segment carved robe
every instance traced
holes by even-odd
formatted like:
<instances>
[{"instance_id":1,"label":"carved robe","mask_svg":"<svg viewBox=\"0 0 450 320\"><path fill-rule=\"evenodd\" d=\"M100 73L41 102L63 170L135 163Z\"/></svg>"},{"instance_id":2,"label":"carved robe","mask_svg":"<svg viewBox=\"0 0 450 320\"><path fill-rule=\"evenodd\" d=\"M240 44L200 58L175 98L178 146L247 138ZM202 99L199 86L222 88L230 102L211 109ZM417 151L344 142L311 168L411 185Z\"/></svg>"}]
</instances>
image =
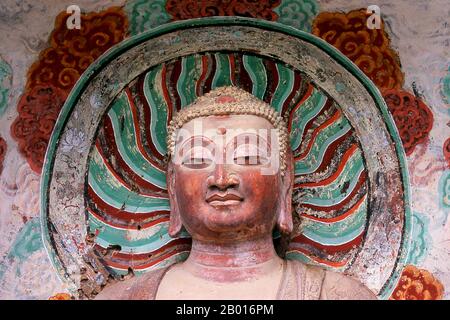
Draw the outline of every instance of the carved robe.
<instances>
[{"instance_id":1,"label":"carved robe","mask_svg":"<svg viewBox=\"0 0 450 320\"><path fill-rule=\"evenodd\" d=\"M342 274L325 270L317 267L309 266L297 261L286 260L281 282L280 287L276 296L276 300L364 300L375 299L375 295L368 289L358 281ZM155 299L160 284L164 276L170 267L149 272L142 276L119 282L105 288L96 298L101 300L105 299L126 300L151 300Z\"/></svg>"}]
</instances>

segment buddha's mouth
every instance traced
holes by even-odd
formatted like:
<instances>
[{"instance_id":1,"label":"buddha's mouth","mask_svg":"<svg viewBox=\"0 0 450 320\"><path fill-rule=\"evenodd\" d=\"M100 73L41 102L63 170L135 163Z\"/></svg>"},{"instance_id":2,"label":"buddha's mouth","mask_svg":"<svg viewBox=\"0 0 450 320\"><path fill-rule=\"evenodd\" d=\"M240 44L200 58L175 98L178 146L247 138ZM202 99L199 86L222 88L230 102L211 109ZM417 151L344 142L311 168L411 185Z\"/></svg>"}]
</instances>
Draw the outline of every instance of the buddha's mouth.
<instances>
[{"instance_id":1,"label":"buddha's mouth","mask_svg":"<svg viewBox=\"0 0 450 320\"><path fill-rule=\"evenodd\" d=\"M211 193L211 194L207 196L206 200L210 205L215 206L226 206L235 205L240 203L244 200L243 199L237 192L233 191L229 192L219 193Z\"/></svg>"}]
</instances>

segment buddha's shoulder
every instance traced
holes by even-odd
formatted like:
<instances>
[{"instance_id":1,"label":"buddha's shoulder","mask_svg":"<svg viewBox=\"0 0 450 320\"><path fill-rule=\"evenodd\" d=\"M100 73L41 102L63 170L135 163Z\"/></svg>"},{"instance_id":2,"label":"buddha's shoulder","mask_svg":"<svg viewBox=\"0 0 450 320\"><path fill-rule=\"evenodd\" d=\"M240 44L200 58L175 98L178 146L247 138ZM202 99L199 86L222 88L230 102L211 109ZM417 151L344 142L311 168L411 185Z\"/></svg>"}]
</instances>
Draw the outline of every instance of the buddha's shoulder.
<instances>
[{"instance_id":1,"label":"buddha's shoulder","mask_svg":"<svg viewBox=\"0 0 450 320\"><path fill-rule=\"evenodd\" d=\"M139 276L134 276L126 280L119 281L115 283L106 285L102 290L95 298L97 300L151 300L155 298L158 287L167 268L151 271Z\"/></svg>"},{"instance_id":2,"label":"buddha's shoulder","mask_svg":"<svg viewBox=\"0 0 450 320\"><path fill-rule=\"evenodd\" d=\"M302 272L307 279L307 283L313 283L316 285L320 283L321 288L320 291L320 300L376 300L377 296L358 280L345 274L328 270L315 266L307 265L297 261L291 261L290 263L296 268L303 271Z\"/></svg>"},{"instance_id":3,"label":"buddha's shoulder","mask_svg":"<svg viewBox=\"0 0 450 320\"><path fill-rule=\"evenodd\" d=\"M136 285L137 281L140 277L133 276L132 278L118 281L118 282L107 284L102 290L95 298L95 300L127 300L131 299L133 289Z\"/></svg>"},{"instance_id":4,"label":"buddha's shoulder","mask_svg":"<svg viewBox=\"0 0 450 320\"><path fill-rule=\"evenodd\" d=\"M376 300L377 298L375 294L371 291L363 284L355 278L339 273L326 270L321 293L321 299L324 300Z\"/></svg>"}]
</instances>

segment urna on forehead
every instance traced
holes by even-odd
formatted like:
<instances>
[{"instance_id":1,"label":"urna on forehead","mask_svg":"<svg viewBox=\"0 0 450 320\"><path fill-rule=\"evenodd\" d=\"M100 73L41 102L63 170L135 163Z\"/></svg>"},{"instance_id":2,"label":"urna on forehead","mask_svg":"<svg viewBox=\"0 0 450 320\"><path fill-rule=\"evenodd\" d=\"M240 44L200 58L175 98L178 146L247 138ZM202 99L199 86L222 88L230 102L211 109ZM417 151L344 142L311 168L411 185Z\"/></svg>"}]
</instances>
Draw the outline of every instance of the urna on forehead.
<instances>
[{"instance_id":1,"label":"urna on forehead","mask_svg":"<svg viewBox=\"0 0 450 320\"><path fill-rule=\"evenodd\" d=\"M246 117L233 117L234 124L230 125L232 121L228 121L228 127L236 129L240 126L244 129L250 129L263 128L269 123L275 131L278 138L278 143L280 151L280 169L284 173L285 165L286 150L288 146L288 136L287 125L277 111L273 109L270 105L242 89L232 86L226 86L217 88L198 98L191 104L179 111L173 118L168 129L168 153L170 157L174 153L178 130L190 121L207 117L211 117L212 122L217 122L217 129L226 130L227 128L218 124L221 116L225 120L227 116L233 115ZM257 120L258 117L267 120L265 121ZM215 124L210 123L211 127Z\"/></svg>"}]
</instances>

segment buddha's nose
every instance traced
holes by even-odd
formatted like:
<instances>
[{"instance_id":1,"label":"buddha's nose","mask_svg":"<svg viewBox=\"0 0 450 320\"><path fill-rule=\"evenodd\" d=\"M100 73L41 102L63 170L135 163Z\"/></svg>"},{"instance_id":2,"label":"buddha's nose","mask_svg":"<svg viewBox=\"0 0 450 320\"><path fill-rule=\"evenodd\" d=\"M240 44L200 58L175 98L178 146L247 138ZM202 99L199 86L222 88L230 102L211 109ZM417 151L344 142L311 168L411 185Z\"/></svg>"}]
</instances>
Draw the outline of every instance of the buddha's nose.
<instances>
[{"instance_id":1,"label":"buddha's nose","mask_svg":"<svg viewBox=\"0 0 450 320\"><path fill-rule=\"evenodd\" d=\"M222 164L216 164L215 169L212 173L207 179L207 186L210 188L216 188L220 190L225 190L229 188L236 188L239 184L239 180L237 176L227 170L226 165Z\"/></svg>"}]
</instances>

